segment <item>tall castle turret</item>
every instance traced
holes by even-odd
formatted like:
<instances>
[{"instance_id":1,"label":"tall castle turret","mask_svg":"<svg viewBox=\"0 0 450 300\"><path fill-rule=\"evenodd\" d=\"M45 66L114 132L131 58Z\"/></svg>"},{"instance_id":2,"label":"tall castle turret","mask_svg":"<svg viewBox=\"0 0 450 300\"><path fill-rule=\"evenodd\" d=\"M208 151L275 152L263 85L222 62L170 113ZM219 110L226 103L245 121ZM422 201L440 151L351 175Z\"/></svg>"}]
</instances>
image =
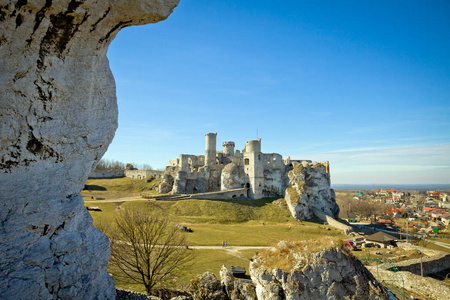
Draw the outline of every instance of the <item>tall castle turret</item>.
<instances>
[{"instance_id":1,"label":"tall castle turret","mask_svg":"<svg viewBox=\"0 0 450 300\"><path fill-rule=\"evenodd\" d=\"M247 141L245 145L245 153L243 150L244 158L244 172L248 175L250 187L250 198L254 199L258 199L262 198L262 191L264 188L264 158L261 152L261 139L255 140Z\"/></svg>"},{"instance_id":2,"label":"tall castle turret","mask_svg":"<svg viewBox=\"0 0 450 300\"><path fill-rule=\"evenodd\" d=\"M205 166L211 166L216 165L216 141L217 133L207 133L205 136Z\"/></svg>"},{"instance_id":3,"label":"tall castle turret","mask_svg":"<svg viewBox=\"0 0 450 300\"><path fill-rule=\"evenodd\" d=\"M234 154L235 143L231 141L229 142L223 142L223 153L227 156L233 156Z\"/></svg>"}]
</instances>

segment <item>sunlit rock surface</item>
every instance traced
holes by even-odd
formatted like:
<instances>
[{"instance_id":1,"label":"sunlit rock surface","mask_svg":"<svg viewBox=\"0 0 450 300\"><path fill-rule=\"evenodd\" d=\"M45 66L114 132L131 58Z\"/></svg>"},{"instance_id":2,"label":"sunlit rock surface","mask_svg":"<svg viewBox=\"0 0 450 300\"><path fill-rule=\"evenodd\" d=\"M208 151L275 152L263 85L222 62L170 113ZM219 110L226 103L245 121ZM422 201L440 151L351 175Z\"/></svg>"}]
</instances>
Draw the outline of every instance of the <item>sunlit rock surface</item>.
<instances>
[{"instance_id":1,"label":"sunlit rock surface","mask_svg":"<svg viewBox=\"0 0 450 300\"><path fill-rule=\"evenodd\" d=\"M106 236L95 228L79 194L92 168L105 152L113 137L117 124L117 110L114 81L106 56L107 48L120 29L127 26L157 22L168 17L179 0L102 1L60 0L10 1L0 0L0 129L1 133L0 166L0 227L0 294L2 299L110 299L115 297L114 283L106 271L109 254L109 242Z\"/></svg>"},{"instance_id":2,"label":"sunlit rock surface","mask_svg":"<svg viewBox=\"0 0 450 300\"><path fill-rule=\"evenodd\" d=\"M389 299L385 290L375 279L362 263L344 250L339 249L337 239L328 238L297 242L281 242L274 248L260 254L250 263L250 274L253 282L256 286L257 299L269 299L273 300L292 299Z\"/></svg>"},{"instance_id":3,"label":"sunlit rock surface","mask_svg":"<svg viewBox=\"0 0 450 300\"><path fill-rule=\"evenodd\" d=\"M289 181L289 185L286 190L285 199L289 209L293 217L302 220L309 219L314 216L313 207L332 217L339 215L339 207L336 203L334 190L330 188L330 175L325 164L316 162L310 163L303 161L302 163L294 162L293 165L293 169L288 173Z\"/></svg>"}]
</instances>

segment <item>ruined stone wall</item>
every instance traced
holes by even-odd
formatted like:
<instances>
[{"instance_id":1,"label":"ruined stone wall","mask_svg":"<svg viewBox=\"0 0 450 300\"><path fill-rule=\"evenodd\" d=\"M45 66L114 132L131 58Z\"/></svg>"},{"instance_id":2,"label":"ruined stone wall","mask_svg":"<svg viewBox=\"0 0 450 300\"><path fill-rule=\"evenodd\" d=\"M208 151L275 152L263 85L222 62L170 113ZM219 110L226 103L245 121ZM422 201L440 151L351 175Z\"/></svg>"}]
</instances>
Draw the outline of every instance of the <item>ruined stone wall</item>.
<instances>
[{"instance_id":1,"label":"ruined stone wall","mask_svg":"<svg viewBox=\"0 0 450 300\"><path fill-rule=\"evenodd\" d=\"M284 163L281 155L276 153L269 154L263 154L263 159L262 166L264 170L263 172L264 182L264 187L262 192L264 197L284 196L286 187L289 185L288 172L288 168Z\"/></svg>"},{"instance_id":2,"label":"ruined stone wall","mask_svg":"<svg viewBox=\"0 0 450 300\"><path fill-rule=\"evenodd\" d=\"M101 171L97 170L93 170L89 175L88 179L101 179L116 178L120 178L125 177L125 170L107 170Z\"/></svg>"},{"instance_id":3,"label":"ruined stone wall","mask_svg":"<svg viewBox=\"0 0 450 300\"><path fill-rule=\"evenodd\" d=\"M413 273L417 275L421 275L421 268L423 268L423 274L426 275L439 272L450 268L450 254L443 252L429 249L422 247L409 244L399 243L398 242L398 246L404 249L409 250L414 250L423 253L422 258L418 258L399 262L396 263L396 267L397 267L399 271L407 271Z\"/></svg>"},{"instance_id":4,"label":"ruined stone wall","mask_svg":"<svg viewBox=\"0 0 450 300\"><path fill-rule=\"evenodd\" d=\"M166 19L177 4L178 0L136 0L98 1L90 0L18 1L0 0L0 101L1 129L0 170L0 251L1 255L0 294L3 299L17 299L18 295L24 299L110 299L115 297L114 283L106 271L109 255L109 242L106 236L92 225L92 219L84 206L80 192L90 172L105 152L113 137L117 124L117 108L114 82L106 55L108 46L120 29L128 26L156 22Z\"/></svg>"},{"instance_id":5,"label":"ruined stone wall","mask_svg":"<svg viewBox=\"0 0 450 300\"><path fill-rule=\"evenodd\" d=\"M367 267L374 277L381 282L385 280L391 284L395 285L401 289L403 288L421 296L420 299L439 300L446 299L450 299L450 288L447 284L443 284L441 281L428 277L422 277L414 274L410 272L402 271L397 272L393 276L393 272L384 270L381 268L375 266L371 267Z\"/></svg>"},{"instance_id":6,"label":"ruined stone wall","mask_svg":"<svg viewBox=\"0 0 450 300\"><path fill-rule=\"evenodd\" d=\"M161 178L163 173L162 171L152 170L125 170L124 172L126 177L134 179L144 179L150 176L152 176L155 178Z\"/></svg>"}]
</instances>

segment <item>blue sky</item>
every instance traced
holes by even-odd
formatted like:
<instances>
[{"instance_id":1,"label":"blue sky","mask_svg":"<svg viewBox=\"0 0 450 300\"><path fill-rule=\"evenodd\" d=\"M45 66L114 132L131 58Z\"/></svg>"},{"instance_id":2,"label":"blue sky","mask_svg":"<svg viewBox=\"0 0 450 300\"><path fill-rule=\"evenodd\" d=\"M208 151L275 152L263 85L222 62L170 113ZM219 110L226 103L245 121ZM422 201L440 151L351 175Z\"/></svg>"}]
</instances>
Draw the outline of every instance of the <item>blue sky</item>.
<instances>
[{"instance_id":1,"label":"blue sky","mask_svg":"<svg viewBox=\"0 0 450 300\"><path fill-rule=\"evenodd\" d=\"M421 183L450 183L450 1L242 1L182 0L167 21L122 29L107 51L111 67L116 80L119 109L119 129L104 158L126 162L145 163L161 169L181 153L204 154L204 133L217 131L218 149L223 141L236 141L236 149L242 149L246 140L262 138L262 152L269 153L275 152L295 159L330 160L332 182L336 184Z\"/></svg>"}]
</instances>

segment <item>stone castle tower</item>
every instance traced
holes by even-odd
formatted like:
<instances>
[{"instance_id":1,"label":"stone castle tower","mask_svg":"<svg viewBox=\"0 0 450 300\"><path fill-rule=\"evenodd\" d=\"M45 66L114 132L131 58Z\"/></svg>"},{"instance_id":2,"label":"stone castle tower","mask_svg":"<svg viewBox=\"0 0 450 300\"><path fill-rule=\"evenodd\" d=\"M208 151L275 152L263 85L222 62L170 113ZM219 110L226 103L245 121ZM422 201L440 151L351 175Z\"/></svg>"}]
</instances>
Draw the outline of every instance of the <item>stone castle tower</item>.
<instances>
[{"instance_id":1,"label":"stone castle tower","mask_svg":"<svg viewBox=\"0 0 450 300\"><path fill-rule=\"evenodd\" d=\"M249 196L253 199L258 199L262 198L262 191L264 188L264 168L261 150L261 139L255 140L247 141L245 145L245 149L243 150L244 162L244 171L247 175L249 180L249 189L250 187Z\"/></svg>"},{"instance_id":2,"label":"stone castle tower","mask_svg":"<svg viewBox=\"0 0 450 300\"><path fill-rule=\"evenodd\" d=\"M223 151L224 155L229 156L233 156L234 154L235 143L231 141L227 142L223 142Z\"/></svg>"},{"instance_id":3,"label":"stone castle tower","mask_svg":"<svg viewBox=\"0 0 450 300\"><path fill-rule=\"evenodd\" d=\"M212 167L216 165L216 141L217 133L207 133L205 136L205 166Z\"/></svg>"}]
</instances>

